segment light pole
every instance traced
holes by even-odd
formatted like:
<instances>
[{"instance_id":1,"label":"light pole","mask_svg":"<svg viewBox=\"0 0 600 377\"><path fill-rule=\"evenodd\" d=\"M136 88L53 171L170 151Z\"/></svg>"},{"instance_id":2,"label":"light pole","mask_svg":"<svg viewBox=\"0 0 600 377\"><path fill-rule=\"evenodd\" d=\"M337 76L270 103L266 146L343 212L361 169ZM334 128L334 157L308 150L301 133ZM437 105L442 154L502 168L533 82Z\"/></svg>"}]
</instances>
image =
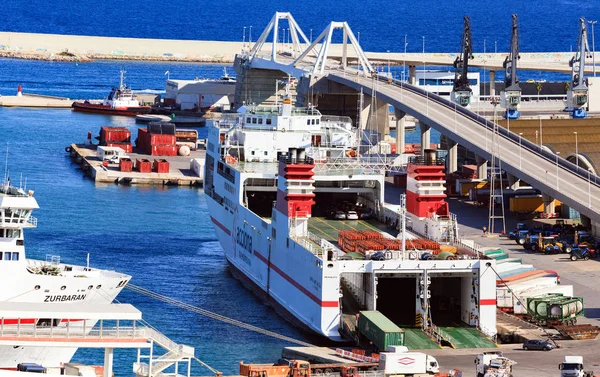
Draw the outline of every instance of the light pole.
<instances>
[{"instance_id":1,"label":"light pole","mask_svg":"<svg viewBox=\"0 0 600 377\"><path fill-rule=\"evenodd\" d=\"M246 34L246 26L244 26L243 29L243 46L245 46Z\"/></svg>"},{"instance_id":2,"label":"light pole","mask_svg":"<svg viewBox=\"0 0 600 377\"><path fill-rule=\"evenodd\" d=\"M357 32L357 41L360 46L360 32Z\"/></svg>"},{"instance_id":3,"label":"light pole","mask_svg":"<svg viewBox=\"0 0 600 377\"><path fill-rule=\"evenodd\" d=\"M588 168L588 205L590 209L591 207L591 172L592 168Z\"/></svg>"},{"instance_id":4,"label":"light pole","mask_svg":"<svg viewBox=\"0 0 600 377\"><path fill-rule=\"evenodd\" d=\"M423 63L423 80L424 84L426 82L425 77L425 55L424 57L425 51L425 36L422 36L422 45Z\"/></svg>"},{"instance_id":5,"label":"light pole","mask_svg":"<svg viewBox=\"0 0 600 377\"><path fill-rule=\"evenodd\" d=\"M521 145L522 137L523 133L519 133L519 162L520 170L522 170L522 149Z\"/></svg>"},{"instance_id":6,"label":"light pole","mask_svg":"<svg viewBox=\"0 0 600 377\"><path fill-rule=\"evenodd\" d=\"M405 69L406 65L406 61L407 45L408 45L407 40L407 34L405 34L404 37L404 50L403 67L403 73L404 79L406 76Z\"/></svg>"},{"instance_id":7,"label":"light pole","mask_svg":"<svg viewBox=\"0 0 600 377\"><path fill-rule=\"evenodd\" d=\"M543 144L542 137L542 119L540 114L539 119L540 130L539 135L540 146L541 148Z\"/></svg>"},{"instance_id":8,"label":"light pole","mask_svg":"<svg viewBox=\"0 0 600 377\"><path fill-rule=\"evenodd\" d=\"M484 57L484 61L483 74L483 82L485 82L485 75L486 67L485 68L486 60L485 55ZM486 39L484 39L484 55L487 53L486 52ZM485 86L484 84L484 89L483 94L485 97Z\"/></svg>"},{"instance_id":9,"label":"light pole","mask_svg":"<svg viewBox=\"0 0 600 377\"><path fill-rule=\"evenodd\" d=\"M311 27L310 32L310 43L312 43L312 34L313 30Z\"/></svg>"},{"instance_id":10,"label":"light pole","mask_svg":"<svg viewBox=\"0 0 600 377\"><path fill-rule=\"evenodd\" d=\"M495 42L495 52L497 55L497 40L495 40L494 44Z\"/></svg>"},{"instance_id":11,"label":"light pole","mask_svg":"<svg viewBox=\"0 0 600 377\"><path fill-rule=\"evenodd\" d=\"M252 41L252 25L250 25L249 30L249 42L251 45Z\"/></svg>"},{"instance_id":12,"label":"light pole","mask_svg":"<svg viewBox=\"0 0 600 377\"><path fill-rule=\"evenodd\" d=\"M556 152L556 181L557 191L559 188L559 169L558 160L560 152Z\"/></svg>"},{"instance_id":13,"label":"light pole","mask_svg":"<svg viewBox=\"0 0 600 377\"><path fill-rule=\"evenodd\" d=\"M594 29L594 25L598 22L596 21L591 21L591 20L587 22L592 25L592 46L593 54L592 58L593 64L593 73L594 77L596 76L595 57L595 46Z\"/></svg>"},{"instance_id":14,"label":"light pole","mask_svg":"<svg viewBox=\"0 0 600 377\"><path fill-rule=\"evenodd\" d=\"M391 78L391 74L390 59L389 55L390 51L388 50L386 50L388 54L388 74L389 78Z\"/></svg>"},{"instance_id":15,"label":"light pole","mask_svg":"<svg viewBox=\"0 0 600 377\"><path fill-rule=\"evenodd\" d=\"M578 147L578 138L576 130L575 132L573 132L575 136L575 144L576 152L576 164L578 168L579 166Z\"/></svg>"}]
</instances>

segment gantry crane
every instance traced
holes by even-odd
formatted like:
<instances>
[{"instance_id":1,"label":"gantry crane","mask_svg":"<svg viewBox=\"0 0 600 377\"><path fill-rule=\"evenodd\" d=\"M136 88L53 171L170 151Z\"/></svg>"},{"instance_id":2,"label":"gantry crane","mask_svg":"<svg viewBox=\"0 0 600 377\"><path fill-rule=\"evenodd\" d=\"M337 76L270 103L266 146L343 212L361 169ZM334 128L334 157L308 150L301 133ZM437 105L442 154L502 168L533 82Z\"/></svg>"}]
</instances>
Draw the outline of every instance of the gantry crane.
<instances>
[{"instance_id":1,"label":"gantry crane","mask_svg":"<svg viewBox=\"0 0 600 377\"><path fill-rule=\"evenodd\" d=\"M472 44L470 24L470 20L468 16L464 16L464 25L462 39L461 54L457 56L453 64L455 71L455 76L451 98L454 102L464 107L468 106L470 102L472 94L472 90L470 87L468 76L468 60L473 59L472 48Z\"/></svg>"},{"instance_id":2,"label":"gantry crane","mask_svg":"<svg viewBox=\"0 0 600 377\"><path fill-rule=\"evenodd\" d=\"M567 99L568 105L572 110L572 118L586 118L586 107L588 100L588 89L584 74L586 52L589 53L589 49L586 26L585 19L580 17L580 27L578 37L577 50L575 54L572 58L569 63L572 68L572 76L569 90L567 92Z\"/></svg>"},{"instance_id":3,"label":"gantry crane","mask_svg":"<svg viewBox=\"0 0 600 377\"><path fill-rule=\"evenodd\" d=\"M509 55L506 58L503 64L505 71L505 77L504 81L505 87L500 96L501 106L506 109L505 118L508 119L518 119L520 114L519 114L518 109L520 105L521 95L521 89L519 85L519 81L517 75L517 62L520 58L519 51L518 23L516 13L512 15L513 22L512 27L511 46Z\"/></svg>"}]
</instances>

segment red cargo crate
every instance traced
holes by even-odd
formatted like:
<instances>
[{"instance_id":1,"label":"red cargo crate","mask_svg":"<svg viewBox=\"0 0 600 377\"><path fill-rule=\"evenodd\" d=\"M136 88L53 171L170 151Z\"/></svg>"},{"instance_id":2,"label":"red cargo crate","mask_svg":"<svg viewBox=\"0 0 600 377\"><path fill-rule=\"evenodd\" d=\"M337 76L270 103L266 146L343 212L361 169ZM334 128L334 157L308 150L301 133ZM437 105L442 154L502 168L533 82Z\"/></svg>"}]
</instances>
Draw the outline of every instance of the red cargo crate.
<instances>
[{"instance_id":1,"label":"red cargo crate","mask_svg":"<svg viewBox=\"0 0 600 377\"><path fill-rule=\"evenodd\" d=\"M152 133L154 134L150 134L150 143L153 145L157 144L168 145L166 144L174 145L176 142L176 135L160 134Z\"/></svg>"},{"instance_id":2,"label":"red cargo crate","mask_svg":"<svg viewBox=\"0 0 600 377\"><path fill-rule=\"evenodd\" d=\"M164 159L155 159L154 162L153 171L157 173L169 173L169 170L170 166L168 161Z\"/></svg>"},{"instance_id":3,"label":"red cargo crate","mask_svg":"<svg viewBox=\"0 0 600 377\"><path fill-rule=\"evenodd\" d=\"M152 171L152 163L150 160L144 159L137 159L136 162L136 170L140 172L141 173L151 173Z\"/></svg>"},{"instance_id":4,"label":"red cargo crate","mask_svg":"<svg viewBox=\"0 0 600 377\"><path fill-rule=\"evenodd\" d=\"M124 159L120 159L119 164L119 170L122 172L132 172L133 168L133 162L131 159L127 158L122 158Z\"/></svg>"},{"instance_id":5,"label":"red cargo crate","mask_svg":"<svg viewBox=\"0 0 600 377\"><path fill-rule=\"evenodd\" d=\"M131 140L131 132L127 128L123 127L114 127L102 126L100 133L100 144L105 145L108 143L129 143Z\"/></svg>"},{"instance_id":6,"label":"red cargo crate","mask_svg":"<svg viewBox=\"0 0 600 377\"><path fill-rule=\"evenodd\" d=\"M154 156L177 156L177 146L173 144L173 145L169 144L167 145L159 144L153 144L150 148L150 153L147 153Z\"/></svg>"},{"instance_id":7,"label":"red cargo crate","mask_svg":"<svg viewBox=\"0 0 600 377\"><path fill-rule=\"evenodd\" d=\"M107 143L106 146L113 147L118 147L122 149L126 152L128 153L132 153L133 149L132 144L130 143Z\"/></svg>"}]
</instances>

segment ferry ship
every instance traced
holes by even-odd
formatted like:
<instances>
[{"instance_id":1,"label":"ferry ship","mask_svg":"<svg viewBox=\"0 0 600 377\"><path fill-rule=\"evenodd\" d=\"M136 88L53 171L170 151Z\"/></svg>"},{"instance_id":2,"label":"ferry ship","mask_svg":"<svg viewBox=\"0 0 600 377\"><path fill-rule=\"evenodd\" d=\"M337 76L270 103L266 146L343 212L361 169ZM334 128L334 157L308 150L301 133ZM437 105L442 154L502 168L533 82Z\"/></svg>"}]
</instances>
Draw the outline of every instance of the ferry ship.
<instances>
[{"instance_id":1,"label":"ferry ship","mask_svg":"<svg viewBox=\"0 0 600 377\"><path fill-rule=\"evenodd\" d=\"M353 126L349 117L323 115L315 108L293 107L287 93L280 106L243 106L237 111L206 123L209 130L205 168L205 192L212 223L232 272L247 287L274 307L278 313L297 326L335 341L356 340L356 315L363 310L378 310L400 327L418 331L459 325L478 334L496 335L495 276L489 269L494 263L467 256L457 260L429 260L426 251L410 250L405 243L415 236L408 232L401 233L405 248L398 250L390 247L358 250L360 254L349 251L342 246L344 233L375 234L389 244L399 244L398 231L404 224L415 233L440 242L457 241L456 217L449 213L444 192L444 162L431 155L415 156L408 166L405 210L396 203L386 202L386 172L395 168L388 158L360 156L361 130Z\"/></svg>"},{"instance_id":2,"label":"ferry ship","mask_svg":"<svg viewBox=\"0 0 600 377\"><path fill-rule=\"evenodd\" d=\"M124 78L125 70L120 70L120 83L118 88L113 87L108 97L104 99L102 103L92 103L88 101L78 102L74 102L72 105L73 110L79 112L98 113L110 115L114 115L135 116L141 114L148 114L151 110L150 106L141 105L132 91L132 90L125 85Z\"/></svg>"},{"instance_id":3,"label":"ferry ship","mask_svg":"<svg viewBox=\"0 0 600 377\"><path fill-rule=\"evenodd\" d=\"M0 188L0 277L0 301L27 303L48 303L57 302L81 305L111 303L132 277L118 272L61 263L59 256L47 256L46 260L26 259L23 230L37 227L37 219L30 214L39 207L32 191L28 191L11 185L7 178ZM0 369L16 369L18 363L30 362L49 367L58 367L70 361L77 348L65 347L12 346L0 345ZM83 326L82 321L67 323L67 320L53 320L42 318L9 318L1 317L0 324L5 328L10 326L47 328L52 327ZM88 320L87 324L90 330L95 325Z\"/></svg>"}]
</instances>

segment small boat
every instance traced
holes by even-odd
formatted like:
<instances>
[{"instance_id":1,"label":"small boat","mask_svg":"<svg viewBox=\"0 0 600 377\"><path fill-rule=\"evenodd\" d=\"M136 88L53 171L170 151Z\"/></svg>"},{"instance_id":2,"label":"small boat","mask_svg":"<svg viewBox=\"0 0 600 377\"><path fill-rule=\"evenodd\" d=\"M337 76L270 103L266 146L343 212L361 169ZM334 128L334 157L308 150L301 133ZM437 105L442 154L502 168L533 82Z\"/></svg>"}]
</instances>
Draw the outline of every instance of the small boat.
<instances>
[{"instance_id":1,"label":"small boat","mask_svg":"<svg viewBox=\"0 0 600 377\"><path fill-rule=\"evenodd\" d=\"M124 78L125 70L120 70L120 84L118 88L113 87L108 97L104 99L102 103L92 103L87 100L82 102L74 102L72 105L74 111L94 113L99 113L112 115L135 116L139 114L146 114L150 112L151 108L148 106L140 105L136 95L124 84Z\"/></svg>"}]
</instances>

